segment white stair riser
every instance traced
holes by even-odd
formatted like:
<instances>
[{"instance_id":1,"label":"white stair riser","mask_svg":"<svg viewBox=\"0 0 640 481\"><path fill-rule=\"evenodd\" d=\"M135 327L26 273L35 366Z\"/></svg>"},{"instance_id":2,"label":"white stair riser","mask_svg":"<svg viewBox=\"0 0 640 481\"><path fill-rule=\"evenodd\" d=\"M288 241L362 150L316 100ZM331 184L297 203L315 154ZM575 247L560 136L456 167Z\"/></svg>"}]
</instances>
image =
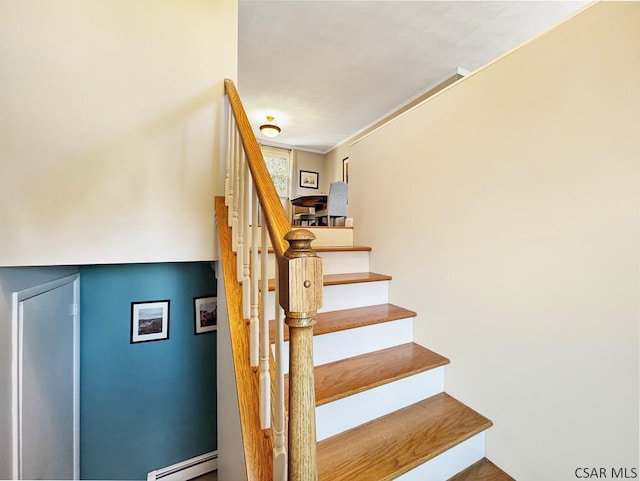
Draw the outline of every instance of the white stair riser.
<instances>
[{"instance_id":1,"label":"white stair riser","mask_svg":"<svg viewBox=\"0 0 640 481\"><path fill-rule=\"evenodd\" d=\"M366 251L342 251L340 252L325 252L317 254L323 259L323 274L343 274L357 272L369 272L369 264L370 252ZM268 278L275 278L275 255L271 253L268 256ZM260 255L258 265L260 265Z\"/></svg>"},{"instance_id":2,"label":"white stair riser","mask_svg":"<svg viewBox=\"0 0 640 481\"><path fill-rule=\"evenodd\" d=\"M325 286L323 290L323 305L319 312L327 312L344 309L388 303L388 291L389 281L377 281L375 282L369 282L350 284L329 286Z\"/></svg>"},{"instance_id":3,"label":"white stair riser","mask_svg":"<svg viewBox=\"0 0 640 481\"><path fill-rule=\"evenodd\" d=\"M406 319L398 320L315 336L313 342L314 365L320 365L378 350L384 349L413 341L413 318ZM285 372L289 370L289 342L285 342L283 348L283 360Z\"/></svg>"},{"instance_id":4,"label":"white stair riser","mask_svg":"<svg viewBox=\"0 0 640 481\"><path fill-rule=\"evenodd\" d=\"M370 268L370 252L366 251L353 251L349 252L328 252L320 253L319 255L323 260L323 274L343 274L355 272L368 272Z\"/></svg>"},{"instance_id":5,"label":"white stair riser","mask_svg":"<svg viewBox=\"0 0 640 481\"><path fill-rule=\"evenodd\" d=\"M371 282L326 286L323 289L323 305L319 312L327 312L337 310L388 303L388 281L377 281ZM271 320L275 317L275 296L273 291L270 290L267 301L267 312Z\"/></svg>"},{"instance_id":6,"label":"white stair riser","mask_svg":"<svg viewBox=\"0 0 640 481\"><path fill-rule=\"evenodd\" d=\"M323 247L353 247L353 228L336 228L295 226L294 229L305 229L313 233L315 237L315 241L311 241L314 248ZM251 247L252 244L252 236L251 227L250 227L247 235L242 237L247 239ZM261 233L259 230L258 235L258 247L261 247ZM272 244L268 235L267 237L267 244L268 248L272 248Z\"/></svg>"},{"instance_id":7,"label":"white stair riser","mask_svg":"<svg viewBox=\"0 0 640 481\"><path fill-rule=\"evenodd\" d=\"M425 463L395 479L398 481L445 481L459 472L481 459L485 457L485 432L478 434L446 451Z\"/></svg>"},{"instance_id":8,"label":"white stair riser","mask_svg":"<svg viewBox=\"0 0 640 481\"><path fill-rule=\"evenodd\" d=\"M355 394L321 406L316 408L316 426L317 440L319 441L405 407L442 392L444 388L444 366L420 373Z\"/></svg>"},{"instance_id":9,"label":"white stair riser","mask_svg":"<svg viewBox=\"0 0 640 481\"><path fill-rule=\"evenodd\" d=\"M294 229L304 229L308 230L314 234L315 239L312 243L312 247L329 246L342 246L353 247L353 228L338 228L316 227L295 226Z\"/></svg>"}]
</instances>

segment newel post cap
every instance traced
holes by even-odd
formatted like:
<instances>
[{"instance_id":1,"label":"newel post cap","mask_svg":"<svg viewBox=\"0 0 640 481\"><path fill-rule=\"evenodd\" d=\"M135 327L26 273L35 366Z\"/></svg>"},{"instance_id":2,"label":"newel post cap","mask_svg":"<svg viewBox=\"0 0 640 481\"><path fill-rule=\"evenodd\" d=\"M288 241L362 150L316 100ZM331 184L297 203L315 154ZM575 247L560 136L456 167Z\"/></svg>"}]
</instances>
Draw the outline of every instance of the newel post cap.
<instances>
[{"instance_id":1,"label":"newel post cap","mask_svg":"<svg viewBox=\"0 0 640 481\"><path fill-rule=\"evenodd\" d=\"M310 244L315 238L314 234L303 229L289 231L284 237L289 243L289 247L283 257L279 259L279 282L280 304L287 314L295 314L291 317L307 317L306 314L315 313L322 305L322 259L318 257Z\"/></svg>"}]
</instances>

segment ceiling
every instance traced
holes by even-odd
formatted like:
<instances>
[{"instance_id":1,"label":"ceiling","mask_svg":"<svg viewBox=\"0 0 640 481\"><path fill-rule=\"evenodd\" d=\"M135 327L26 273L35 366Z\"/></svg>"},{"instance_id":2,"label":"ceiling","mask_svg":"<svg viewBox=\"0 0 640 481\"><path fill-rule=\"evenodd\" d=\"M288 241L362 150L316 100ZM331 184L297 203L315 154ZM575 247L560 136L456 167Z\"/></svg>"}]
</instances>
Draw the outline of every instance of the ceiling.
<instances>
[{"instance_id":1,"label":"ceiling","mask_svg":"<svg viewBox=\"0 0 640 481\"><path fill-rule=\"evenodd\" d=\"M283 131L274 141L299 149L325 153L411 100L455 74L460 68L471 72L556 24L588 3L575 1L417 1L239 0L239 48L238 89L258 139L265 140L257 128L271 114Z\"/></svg>"}]
</instances>

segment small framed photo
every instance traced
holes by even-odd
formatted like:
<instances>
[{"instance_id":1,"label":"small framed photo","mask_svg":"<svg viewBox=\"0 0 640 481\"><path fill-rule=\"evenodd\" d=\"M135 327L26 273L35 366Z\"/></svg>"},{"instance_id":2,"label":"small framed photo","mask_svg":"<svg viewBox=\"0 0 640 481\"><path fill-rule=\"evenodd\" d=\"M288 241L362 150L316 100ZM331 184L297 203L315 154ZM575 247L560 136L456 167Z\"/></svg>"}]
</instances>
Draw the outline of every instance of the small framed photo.
<instances>
[{"instance_id":1,"label":"small framed photo","mask_svg":"<svg viewBox=\"0 0 640 481\"><path fill-rule=\"evenodd\" d=\"M348 183L349 181L349 157L347 157L342 160L343 174L343 182Z\"/></svg>"},{"instance_id":2,"label":"small framed photo","mask_svg":"<svg viewBox=\"0 0 640 481\"><path fill-rule=\"evenodd\" d=\"M318 180L319 176L318 172L300 170L300 175L299 186L305 188L318 189Z\"/></svg>"},{"instance_id":3,"label":"small framed photo","mask_svg":"<svg viewBox=\"0 0 640 481\"><path fill-rule=\"evenodd\" d=\"M131 344L136 343L169 339L170 300L160 300L156 301L131 302Z\"/></svg>"},{"instance_id":4,"label":"small framed photo","mask_svg":"<svg viewBox=\"0 0 640 481\"><path fill-rule=\"evenodd\" d=\"M196 297L194 300L195 326L195 335L217 330L217 297Z\"/></svg>"}]
</instances>

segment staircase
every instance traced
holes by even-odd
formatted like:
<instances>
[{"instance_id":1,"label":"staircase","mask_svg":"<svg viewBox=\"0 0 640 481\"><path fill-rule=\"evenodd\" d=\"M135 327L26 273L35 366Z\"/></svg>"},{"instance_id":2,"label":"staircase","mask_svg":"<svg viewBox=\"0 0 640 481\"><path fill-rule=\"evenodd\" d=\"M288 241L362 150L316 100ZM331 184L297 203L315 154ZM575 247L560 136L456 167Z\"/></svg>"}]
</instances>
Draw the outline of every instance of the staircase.
<instances>
[{"instance_id":1,"label":"staircase","mask_svg":"<svg viewBox=\"0 0 640 481\"><path fill-rule=\"evenodd\" d=\"M444 368L449 360L413 342L413 326L416 313L389 303L388 288L391 276L369 272L369 248L353 247L352 229L316 229L315 238L306 231L293 230L272 181L233 81L224 79L228 105L228 124L223 134L226 138L225 197L215 198L221 257L220 307L223 342L218 355L225 382L229 381L232 398L225 398L222 419L229 420L225 444L241 448L225 449L225 459L243 457L243 462L229 463L229 474L251 481L378 481L395 479L428 481L465 480L508 480L512 479L485 458L484 432L492 422L444 392ZM269 312L279 317L278 329L268 325ZM279 300L276 304L274 273L277 263ZM268 249L268 238L277 259L267 262ZM282 318L291 333L291 340L284 339ZM348 233L350 240L337 242L335 234ZM291 377L287 383L283 372L290 363ZM245 465L247 474L231 469ZM268 347L278 338L273 354Z\"/></svg>"},{"instance_id":2,"label":"staircase","mask_svg":"<svg viewBox=\"0 0 640 481\"><path fill-rule=\"evenodd\" d=\"M314 350L318 472L319 481L417 480L440 481L484 480L503 481L514 479L484 458L484 432L492 425L491 421L444 392L444 369L450 360L413 342L413 324L416 313L388 302L388 285L392 280L390 276L369 272L369 256L371 249L364 247L326 247L313 245L316 251L323 258L324 272L323 308L318 313L313 342ZM275 306L270 298L269 309ZM271 333L272 341L274 329L272 320Z\"/></svg>"}]
</instances>

